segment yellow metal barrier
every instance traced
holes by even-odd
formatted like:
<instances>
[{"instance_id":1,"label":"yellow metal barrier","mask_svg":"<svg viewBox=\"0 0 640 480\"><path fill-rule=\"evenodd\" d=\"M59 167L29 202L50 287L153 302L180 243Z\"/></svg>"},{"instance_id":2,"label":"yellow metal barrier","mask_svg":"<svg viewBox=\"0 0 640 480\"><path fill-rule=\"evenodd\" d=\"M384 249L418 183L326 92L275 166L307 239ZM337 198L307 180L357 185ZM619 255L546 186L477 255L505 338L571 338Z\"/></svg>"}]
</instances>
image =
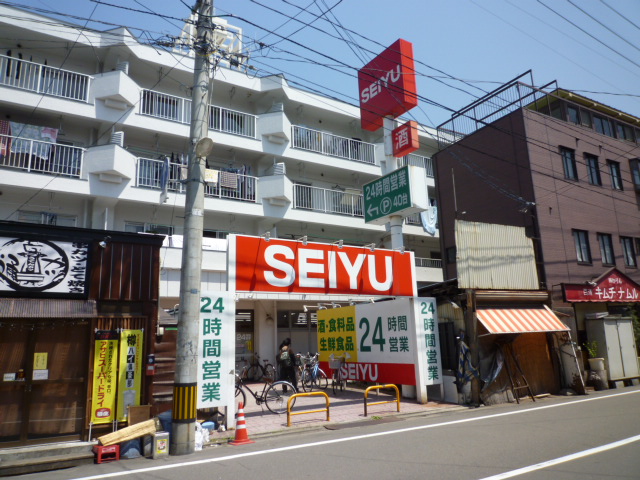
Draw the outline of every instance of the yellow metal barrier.
<instances>
[{"instance_id":1,"label":"yellow metal barrier","mask_svg":"<svg viewBox=\"0 0 640 480\"><path fill-rule=\"evenodd\" d=\"M397 412L400 412L400 394L399 390L396 385L392 384L388 384L386 385L380 385L368 387L365 391L364 396L364 416L367 417L367 405L376 405L397 402ZM384 388L393 388L396 393L396 399L394 400L375 402L367 404L367 400L368 396L370 390L378 389L382 389Z\"/></svg>"},{"instance_id":2,"label":"yellow metal barrier","mask_svg":"<svg viewBox=\"0 0 640 480\"><path fill-rule=\"evenodd\" d=\"M326 420L330 422L330 412L329 410L330 402L329 398L327 394L323 392L310 392L306 393L297 393L289 397L287 405L287 426L290 427L291 425L291 416L294 415L307 414L311 413L326 412ZM311 410L291 413L291 403L295 398L302 397L314 396L316 395L321 395L325 397L326 405L324 409Z\"/></svg>"}]
</instances>

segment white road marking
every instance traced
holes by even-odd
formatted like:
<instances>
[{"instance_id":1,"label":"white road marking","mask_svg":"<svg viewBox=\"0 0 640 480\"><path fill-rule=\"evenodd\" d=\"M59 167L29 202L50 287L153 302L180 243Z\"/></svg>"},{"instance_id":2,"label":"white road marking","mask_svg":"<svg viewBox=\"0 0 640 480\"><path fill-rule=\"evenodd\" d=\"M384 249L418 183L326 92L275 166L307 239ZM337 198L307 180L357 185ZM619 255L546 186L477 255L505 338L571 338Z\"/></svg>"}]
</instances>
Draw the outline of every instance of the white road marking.
<instances>
[{"instance_id":1,"label":"white road marking","mask_svg":"<svg viewBox=\"0 0 640 480\"><path fill-rule=\"evenodd\" d=\"M95 480L111 478L141 473L172 469L187 466L214 463L248 457L268 454L319 446L359 440L363 439L409 432L478 421L506 416L522 414L545 409L568 406L580 403L602 400L630 394L639 394L640 390L621 393L592 398L582 399L560 404L542 406L527 409L501 413L466 419L457 420L430 425L419 426L342 438L276 448L251 452L247 452L216 458L190 461L167 465L157 466L119 472L75 478L70 480ZM489 479L509 478L497 476ZM611 445L620 446L615 443Z\"/></svg>"},{"instance_id":2,"label":"white road marking","mask_svg":"<svg viewBox=\"0 0 640 480\"><path fill-rule=\"evenodd\" d=\"M498 480L511 478L537 470L564 463L609 450L635 442L640 440L640 435L632 437L615 442L579 452L555 459L525 467L489 477L486 477L479 480Z\"/></svg>"}]
</instances>

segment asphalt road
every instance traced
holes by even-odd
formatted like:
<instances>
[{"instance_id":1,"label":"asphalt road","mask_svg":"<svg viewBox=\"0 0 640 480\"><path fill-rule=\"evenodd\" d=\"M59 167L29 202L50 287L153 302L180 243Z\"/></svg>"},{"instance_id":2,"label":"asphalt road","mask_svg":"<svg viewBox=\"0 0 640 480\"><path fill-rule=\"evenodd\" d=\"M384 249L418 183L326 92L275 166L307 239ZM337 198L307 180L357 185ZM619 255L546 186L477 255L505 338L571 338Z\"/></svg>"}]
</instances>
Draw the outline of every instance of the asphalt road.
<instances>
[{"instance_id":1,"label":"asphalt road","mask_svg":"<svg viewBox=\"0 0 640 480\"><path fill-rule=\"evenodd\" d=\"M89 465L67 470L23 476L19 479L80 480L113 478L126 480L159 479L312 479L392 479L493 480L510 478L567 480L610 479L640 479L640 387L628 387L579 397L546 399L533 403L487 407L427 416L401 417L393 421L346 424L335 430L319 429L258 439L254 444L239 446L225 445L206 449L193 455L154 460L144 459L126 460L100 465Z\"/></svg>"}]
</instances>

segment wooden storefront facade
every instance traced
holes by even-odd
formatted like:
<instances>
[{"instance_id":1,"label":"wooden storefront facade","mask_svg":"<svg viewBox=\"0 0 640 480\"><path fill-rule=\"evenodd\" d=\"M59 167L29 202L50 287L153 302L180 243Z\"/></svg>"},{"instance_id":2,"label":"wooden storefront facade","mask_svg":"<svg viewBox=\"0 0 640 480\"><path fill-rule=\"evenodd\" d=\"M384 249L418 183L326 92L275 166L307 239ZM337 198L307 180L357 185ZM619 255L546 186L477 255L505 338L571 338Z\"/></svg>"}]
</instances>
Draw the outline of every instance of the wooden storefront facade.
<instances>
[{"instance_id":1,"label":"wooden storefront facade","mask_svg":"<svg viewBox=\"0 0 640 480\"><path fill-rule=\"evenodd\" d=\"M96 339L99 332L111 332L115 335L123 330L141 332L137 356L130 369L123 359L115 361L108 369L115 369L113 378L122 378L136 385L135 403L146 404L151 402L151 377L145 375L147 356L152 353L158 315L159 275L159 258L162 236L6 222L0 222L0 373L0 448L57 441L87 439L90 427L96 433L111 431L118 417L109 422L96 422L92 410L95 393L94 384L103 374L96 371ZM116 383L111 386L116 397L121 393Z\"/></svg>"}]
</instances>

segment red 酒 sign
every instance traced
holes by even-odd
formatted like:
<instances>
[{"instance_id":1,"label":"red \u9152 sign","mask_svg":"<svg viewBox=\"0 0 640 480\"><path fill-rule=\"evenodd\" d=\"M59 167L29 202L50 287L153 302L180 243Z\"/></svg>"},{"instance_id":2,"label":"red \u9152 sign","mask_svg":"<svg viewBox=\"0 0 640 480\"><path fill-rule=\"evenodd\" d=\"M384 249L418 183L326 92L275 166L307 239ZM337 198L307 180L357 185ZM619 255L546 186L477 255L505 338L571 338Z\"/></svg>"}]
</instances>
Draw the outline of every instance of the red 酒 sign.
<instances>
[{"instance_id":1,"label":"red \u9152 sign","mask_svg":"<svg viewBox=\"0 0 640 480\"><path fill-rule=\"evenodd\" d=\"M418 105L415 72L414 68L413 45L405 40L399 39L360 70L358 76L362 128L371 131L375 131L382 127L384 117L389 115L396 117Z\"/></svg>"},{"instance_id":2,"label":"red \u9152 sign","mask_svg":"<svg viewBox=\"0 0 640 480\"><path fill-rule=\"evenodd\" d=\"M640 302L640 286L634 282L629 278L614 268L596 280L594 285L580 284L563 284L563 289L565 301L570 302Z\"/></svg>"},{"instance_id":3,"label":"red \u9152 sign","mask_svg":"<svg viewBox=\"0 0 640 480\"><path fill-rule=\"evenodd\" d=\"M235 283L237 291L257 291L266 292L344 294L404 296L416 296L414 260L413 253L379 249L372 251L367 247L339 246L330 244L309 243L305 245L299 241L243 236L239 235L235 237ZM233 269L233 256L230 261Z\"/></svg>"},{"instance_id":4,"label":"red \u9152 sign","mask_svg":"<svg viewBox=\"0 0 640 480\"><path fill-rule=\"evenodd\" d=\"M392 131L393 155L395 157L403 157L416 150L419 148L418 126L416 121L410 121L398 127Z\"/></svg>"}]
</instances>

